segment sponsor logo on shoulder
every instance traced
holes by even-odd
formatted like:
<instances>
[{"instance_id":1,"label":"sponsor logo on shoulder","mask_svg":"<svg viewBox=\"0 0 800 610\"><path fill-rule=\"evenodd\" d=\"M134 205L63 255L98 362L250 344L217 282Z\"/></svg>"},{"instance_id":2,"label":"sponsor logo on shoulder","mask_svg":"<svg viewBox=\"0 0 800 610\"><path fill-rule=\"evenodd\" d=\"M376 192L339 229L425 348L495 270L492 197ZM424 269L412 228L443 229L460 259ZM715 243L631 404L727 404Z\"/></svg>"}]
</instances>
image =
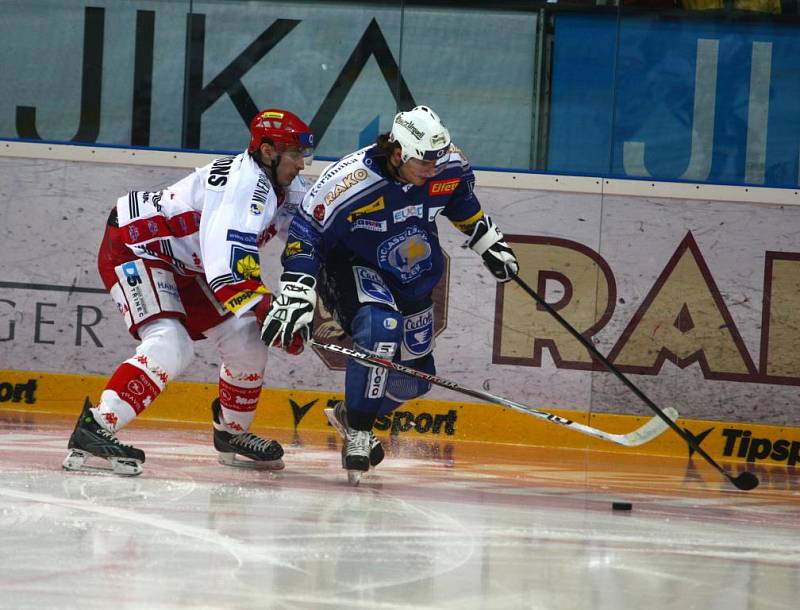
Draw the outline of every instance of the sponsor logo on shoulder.
<instances>
[{"instance_id":1,"label":"sponsor logo on shoulder","mask_svg":"<svg viewBox=\"0 0 800 610\"><path fill-rule=\"evenodd\" d=\"M342 194L357 184L367 179L368 173L365 169L359 168L344 177L341 182L337 183L331 191L326 194L324 198L326 205L330 205Z\"/></svg>"},{"instance_id":2,"label":"sponsor logo on shoulder","mask_svg":"<svg viewBox=\"0 0 800 610\"><path fill-rule=\"evenodd\" d=\"M235 158L231 156L218 159L213 162L208 174L207 181L208 188L215 190L223 190L227 182L229 173Z\"/></svg>"},{"instance_id":3,"label":"sponsor logo on shoulder","mask_svg":"<svg viewBox=\"0 0 800 610\"><path fill-rule=\"evenodd\" d=\"M460 178L453 178L451 179L437 180L429 182L428 191L429 196L446 195L452 194L455 190L460 182Z\"/></svg>"}]
</instances>

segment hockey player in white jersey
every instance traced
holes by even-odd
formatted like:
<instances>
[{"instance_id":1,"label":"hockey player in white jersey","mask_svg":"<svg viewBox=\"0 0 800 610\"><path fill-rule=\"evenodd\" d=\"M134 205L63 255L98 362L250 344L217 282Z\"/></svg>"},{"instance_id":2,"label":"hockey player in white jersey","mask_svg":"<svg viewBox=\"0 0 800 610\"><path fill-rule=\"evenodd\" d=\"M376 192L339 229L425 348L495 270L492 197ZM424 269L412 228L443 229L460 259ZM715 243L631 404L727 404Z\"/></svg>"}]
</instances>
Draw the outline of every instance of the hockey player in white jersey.
<instances>
[{"instance_id":1,"label":"hockey player in white jersey","mask_svg":"<svg viewBox=\"0 0 800 610\"><path fill-rule=\"evenodd\" d=\"M220 353L219 399L212 404L213 441L223 464L281 469L283 450L279 443L248 432L259 399L268 351L259 336L260 322L269 306L270 293L261 281L260 267L264 244L280 233L284 233L308 187L299 173L311 160L314 141L309 127L293 113L275 108L259 112L251 122L249 148L238 155L216 159L168 188L155 192L136 191L120 198L111 213L98 255L98 269L131 334L140 341L134 355L116 368L95 406L85 405L68 444L69 452L62 466L69 471L90 469L85 463L90 456L107 459L115 474L140 475L145 452L119 442L115 434L149 406L172 380L183 372L193 357L193 341L208 338ZM303 349L300 341L286 350L296 354Z\"/></svg>"}]
</instances>

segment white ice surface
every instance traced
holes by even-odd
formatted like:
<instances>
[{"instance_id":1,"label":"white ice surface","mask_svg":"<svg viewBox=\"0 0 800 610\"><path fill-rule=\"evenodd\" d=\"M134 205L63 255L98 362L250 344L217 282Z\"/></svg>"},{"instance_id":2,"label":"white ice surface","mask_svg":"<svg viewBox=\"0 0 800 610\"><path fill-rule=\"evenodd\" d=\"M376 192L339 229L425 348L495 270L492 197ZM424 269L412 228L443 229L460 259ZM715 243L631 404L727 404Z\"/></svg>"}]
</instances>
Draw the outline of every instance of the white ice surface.
<instances>
[{"instance_id":1,"label":"white ice surface","mask_svg":"<svg viewBox=\"0 0 800 610\"><path fill-rule=\"evenodd\" d=\"M148 453L143 476L131 478L61 472L69 425L4 425L0 432L0 608L160 609L185 608L369 608L659 610L794 610L800 606L800 500L791 472L778 492L763 486L749 494L694 481L683 472L628 473L588 474L577 465L508 459L502 447L455 449L445 458L391 455L356 488L348 487L332 437L314 446L287 446L286 470L279 475L228 468L217 464L207 431L140 429L125 437ZM616 499L634 502L631 513L612 512L609 504Z\"/></svg>"}]
</instances>

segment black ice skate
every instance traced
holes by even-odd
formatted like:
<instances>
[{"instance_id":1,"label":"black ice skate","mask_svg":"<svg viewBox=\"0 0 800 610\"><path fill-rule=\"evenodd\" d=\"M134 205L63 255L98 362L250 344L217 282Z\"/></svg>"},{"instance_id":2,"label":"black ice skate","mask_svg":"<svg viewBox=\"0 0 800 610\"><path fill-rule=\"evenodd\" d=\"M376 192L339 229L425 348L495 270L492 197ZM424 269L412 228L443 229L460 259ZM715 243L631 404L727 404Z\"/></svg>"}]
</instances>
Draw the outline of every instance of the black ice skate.
<instances>
[{"instance_id":1,"label":"black ice skate","mask_svg":"<svg viewBox=\"0 0 800 610\"><path fill-rule=\"evenodd\" d=\"M369 462L370 446L370 432L357 430L349 428L346 431L345 441L342 450L342 466L347 470L348 480L351 485L358 485L362 474L368 471L370 466Z\"/></svg>"},{"instance_id":2,"label":"black ice skate","mask_svg":"<svg viewBox=\"0 0 800 610\"><path fill-rule=\"evenodd\" d=\"M246 468L254 468L272 470L282 470L285 466L281 458L284 453L283 449L277 441L263 438L249 432L245 432L236 434L228 432L221 422L221 408L218 400L213 400L212 405L213 425L214 429L213 436L215 449L219 452L219 462L225 465ZM248 460L237 460L237 454L249 458Z\"/></svg>"},{"instance_id":3,"label":"black ice skate","mask_svg":"<svg viewBox=\"0 0 800 610\"><path fill-rule=\"evenodd\" d=\"M132 446L123 444L110 432L97 423L91 412L92 405L87 399L68 443L69 452L62 465L65 470L72 471L97 471L110 472L122 476L135 476L141 474L145 456L143 451ZM110 468L88 466L84 464L91 455L108 461Z\"/></svg>"},{"instance_id":4,"label":"black ice skate","mask_svg":"<svg viewBox=\"0 0 800 610\"><path fill-rule=\"evenodd\" d=\"M346 430L349 426L347 418L347 411L344 401L338 401L334 407L324 409L324 412L329 422L337 431L344 440L346 437ZM373 468L382 462L385 456L384 450L380 440L370 431L370 442L369 463Z\"/></svg>"}]
</instances>

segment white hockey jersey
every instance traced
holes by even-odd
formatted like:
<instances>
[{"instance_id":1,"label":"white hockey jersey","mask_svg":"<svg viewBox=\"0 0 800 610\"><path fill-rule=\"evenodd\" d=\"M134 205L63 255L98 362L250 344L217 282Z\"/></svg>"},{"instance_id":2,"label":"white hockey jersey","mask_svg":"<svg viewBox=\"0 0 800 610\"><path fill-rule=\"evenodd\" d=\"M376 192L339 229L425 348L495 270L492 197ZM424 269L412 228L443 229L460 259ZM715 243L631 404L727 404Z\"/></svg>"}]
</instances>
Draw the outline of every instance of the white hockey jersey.
<instances>
[{"instance_id":1,"label":"white hockey jersey","mask_svg":"<svg viewBox=\"0 0 800 610\"><path fill-rule=\"evenodd\" d=\"M298 175L280 198L264 172L246 151L238 155L220 158L194 172L173 185L157 192L133 191L117 201L118 222L125 243L139 258L156 259L168 263L177 274L203 276L221 304L238 316L252 308L269 291L262 283L260 269L260 252L269 240L280 233L284 241L287 228L308 187L305 179Z\"/></svg>"}]
</instances>

